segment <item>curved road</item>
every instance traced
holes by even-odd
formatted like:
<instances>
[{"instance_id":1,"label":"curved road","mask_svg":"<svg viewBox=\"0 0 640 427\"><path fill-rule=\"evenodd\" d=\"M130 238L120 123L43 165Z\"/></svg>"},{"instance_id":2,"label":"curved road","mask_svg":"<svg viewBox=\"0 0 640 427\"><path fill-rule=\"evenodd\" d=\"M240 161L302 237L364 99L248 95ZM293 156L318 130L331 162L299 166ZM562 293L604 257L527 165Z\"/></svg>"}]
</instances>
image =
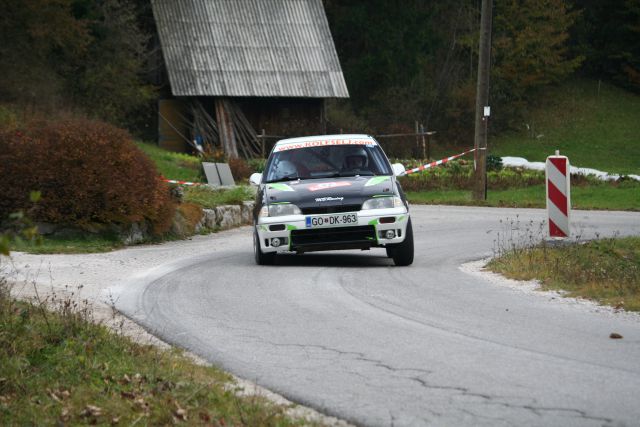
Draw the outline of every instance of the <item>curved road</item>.
<instances>
[{"instance_id":1,"label":"curved road","mask_svg":"<svg viewBox=\"0 0 640 427\"><path fill-rule=\"evenodd\" d=\"M116 305L120 310L167 341L186 348L241 377L247 378L301 403L361 425L553 425L563 426L638 425L640 421L640 318L614 314L498 286L459 270L462 263L491 255L496 240L510 235L521 236L528 227L535 230L545 211L538 210L412 206L417 258L411 267L394 267L382 250L318 253L281 257L275 267L258 267L253 263L250 227L230 234L224 247L212 247L210 253L167 265L131 283ZM640 213L573 211L573 231L584 236L640 233ZM620 333L625 339L610 340L610 332Z\"/></svg>"}]
</instances>

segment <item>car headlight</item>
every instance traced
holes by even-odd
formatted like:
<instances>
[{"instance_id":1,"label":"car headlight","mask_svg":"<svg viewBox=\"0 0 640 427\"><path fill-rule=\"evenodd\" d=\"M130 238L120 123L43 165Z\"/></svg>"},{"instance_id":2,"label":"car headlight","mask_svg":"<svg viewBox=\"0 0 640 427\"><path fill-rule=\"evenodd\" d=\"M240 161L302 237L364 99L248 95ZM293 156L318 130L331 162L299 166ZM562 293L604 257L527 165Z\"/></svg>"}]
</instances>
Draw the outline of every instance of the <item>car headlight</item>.
<instances>
[{"instance_id":1,"label":"car headlight","mask_svg":"<svg viewBox=\"0 0 640 427\"><path fill-rule=\"evenodd\" d=\"M260 216L267 216L274 217L278 216L297 215L302 215L301 211L295 204L287 203L279 203L275 204L270 204L267 206L263 206L260 212Z\"/></svg>"},{"instance_id":2,"label":"car headlight","mask_svg":"<svg viewBox=\"0 0 640 427\"><path fill-rule=\"evenodd\" d=\"M399 207L405 206L402 201L399 197L393 197L379 197L370 199L364 202L361 209L363 210L376 209L383 209Z\"/></svg>"}]
</instances>

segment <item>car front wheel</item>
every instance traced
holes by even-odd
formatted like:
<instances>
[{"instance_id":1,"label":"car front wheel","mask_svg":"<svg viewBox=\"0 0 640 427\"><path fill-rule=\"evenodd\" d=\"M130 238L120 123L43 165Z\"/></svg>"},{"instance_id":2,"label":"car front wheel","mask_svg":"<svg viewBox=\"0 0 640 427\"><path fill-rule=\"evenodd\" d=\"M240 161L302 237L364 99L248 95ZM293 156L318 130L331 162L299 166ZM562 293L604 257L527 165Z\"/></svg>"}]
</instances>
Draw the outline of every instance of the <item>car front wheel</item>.
<instances>
[{"instance_id":1,"label":"car front wheel","mask_svg":"<svg viewBox=\"0 0 640 427\"><path fill-rule=\"evenodd\" d=\"M275 258L276 253L266 253L262 252L259 240L259 236L257 230L254 229L254 236L253 240L254 250L254 255L256 264L261 265L270 265L274 264Z\"/></svg>"},{"instance_id":2,"label":"car front wheel","mask_svg":"<svg viewBox=\"0 0 640 427\"><path fill-rule=\"evenodd\" d=\"M386 247L387 256L393 259L396 266L407 266L413 264L414 254L414 246L411 220L409 218L405 234L405 238L403 242L394 245L390 245Z\"/></svg>"}]
</instances>

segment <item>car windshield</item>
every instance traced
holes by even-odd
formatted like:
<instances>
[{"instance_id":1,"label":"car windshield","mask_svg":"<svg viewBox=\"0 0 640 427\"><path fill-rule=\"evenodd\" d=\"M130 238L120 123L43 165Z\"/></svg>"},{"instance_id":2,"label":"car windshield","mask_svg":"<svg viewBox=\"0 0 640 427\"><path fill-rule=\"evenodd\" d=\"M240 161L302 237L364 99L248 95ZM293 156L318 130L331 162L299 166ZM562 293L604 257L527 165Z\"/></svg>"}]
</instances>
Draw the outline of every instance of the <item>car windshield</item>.
<instances>
[{"instance_id":1,"label":"car windshield","mask_svg":"<svg viewBox=\"0 0 640 427\"><path fill-rule=\"evenodd\" d=\"M266 182L273 182L300 179L310 179L334 177L359 176L390 175L392 174L388 160L378 145L330 145L318 147L310 147L279 151L274 151L270 157L266 166Z\"/></svg>"}]
</instances>

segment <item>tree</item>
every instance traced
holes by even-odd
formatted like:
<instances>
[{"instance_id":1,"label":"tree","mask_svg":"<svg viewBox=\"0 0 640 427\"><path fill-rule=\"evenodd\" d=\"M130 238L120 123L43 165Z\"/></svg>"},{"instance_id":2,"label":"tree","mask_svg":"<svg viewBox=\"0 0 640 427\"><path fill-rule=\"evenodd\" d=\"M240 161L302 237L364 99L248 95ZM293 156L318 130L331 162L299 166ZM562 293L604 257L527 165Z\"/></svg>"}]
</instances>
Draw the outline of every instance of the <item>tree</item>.
<instances>
[{"instance_id":1,"label":"tree","mask_svg":"<svg viewBox=\"0 0 640 427\"><path fill-rule=\"evenodd\" d=\"M135 5L119 0L94 1L86 0L77 9L87 21L92 40L84 56L80 59L79 78L74 85L74 92L77 102L90 114L119 125L130 127L135 124L134 117L139 116L155 95L154 88L145 81L148 35L141 31L138 24Z\"/></svg>"},{"instance_id":2,"label":"tree","mask_svg":"<svg viewBox=\"0 0 640 427\"><path fill-rule=\"evenodd\" d=\"M36 110L81 109L87 114L130 128L136 124L136 119L150 112L149 103L155 95L153 87L146 82L146 62L149 38L140 28L140 12L149 12L147 2L116 0L0 0L3 13L0 19L0 101L27 105Z\"/></svg>"},{"instance_id":3,"label":"tree","mask_svg":"<svg viewBox=\"0 0 640 427\"><path fill-rule=\"evenodd\" d=\"M601 0L574 0L575 6L582 11L578 24L573 32L573 49L586 58L582 70L587 75L611 80L619 85L640 92L640 0L627 0L613 3Z\"/></svg>"},{"instance_id":4,"label":"tree","mask_svg":"<svg viewBox=\"0 0 640 427\"><path fill-rule=\"evenodd\" d=\"M564 0L501 0L496 3L494 25L491 103L499 107L500 114L515 110L531 101L529 97L537 88L561 81L575 71L583 61L584 57L570 55L568 47L569 29L576 20L577 12L569 10Z\"/></svg>"},{"instance_id":5,"label":"tree","mask_svg":"<svg viewBox=\"0 0 640 427\"><path fill-rule=\"evenodd\" d=\"M73 58L85 51L90 41L90 37L84 21L76 19L72 13L72 0L0 0L2 15L0 19L0 100L11 102L44 105L54 103L62 96L67 76L70 71L69 64L74 62Z\"/></svg>"},{"instance_id":6,"label":"tree","mask_svg":"<svg viewBox=\"0 0 640 427\"><path fill-rule=\"evenodd\" d=\"M325 6L338 53L354 107L364 113L375 113L371 107L373 100L377 103L382 99L394 98L390 102L397 105L402 103L407 91L413 84L423 65L428 59L434 45L434 38L428 24L434 9L432 3L415 0L404 1L372 0L363 0L348 2L325 0ZM376 119L385 118L386 114L375 114ZM402 120L412 123L415 117L409 117Z\"/></svg>"}]
</instances>

